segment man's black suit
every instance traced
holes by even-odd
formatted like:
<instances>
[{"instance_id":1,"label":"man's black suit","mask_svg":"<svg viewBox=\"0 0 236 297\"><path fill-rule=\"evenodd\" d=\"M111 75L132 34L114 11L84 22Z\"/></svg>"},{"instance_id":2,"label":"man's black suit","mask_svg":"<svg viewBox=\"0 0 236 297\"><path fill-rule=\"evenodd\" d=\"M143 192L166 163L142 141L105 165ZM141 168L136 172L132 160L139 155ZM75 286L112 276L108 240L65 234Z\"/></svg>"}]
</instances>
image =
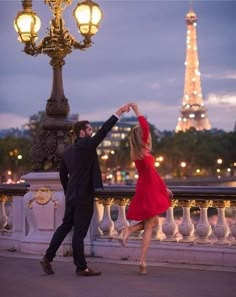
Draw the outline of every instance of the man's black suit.
<instances>
[{"instance_id":1,"label":"man's black suit","mask_svg":"<svg viewBox=\"0 0 236 297\"><path fill-rule=\"evenodd\" d=\"M93 201L95 188L103 188L102 181L98 158L96 150L97 146L101 143L118 119L114 114L108 119L93 137L89 137L77 138L72 146L70 147L63 153L60 170L60 178L65 194L65 211L62 224L58 227L53 236L50 244L45 256L51 262L55 256L58 249L66 236L74 225L72 244L74 263L79 271L88 268L84 254L84 239L87 233L93 213Z\"/></svg>"}]
</instances>

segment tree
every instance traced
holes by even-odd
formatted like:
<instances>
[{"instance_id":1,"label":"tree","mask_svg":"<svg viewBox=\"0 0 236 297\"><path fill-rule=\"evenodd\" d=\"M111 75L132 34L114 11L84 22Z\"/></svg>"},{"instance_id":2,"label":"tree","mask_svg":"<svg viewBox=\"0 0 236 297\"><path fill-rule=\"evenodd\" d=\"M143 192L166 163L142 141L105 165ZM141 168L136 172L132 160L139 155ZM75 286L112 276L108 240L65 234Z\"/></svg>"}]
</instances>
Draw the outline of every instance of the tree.
<instances>
[{"instance_id":1,"label":"tree","mask_svg":"<svg viewBox=\"0 0 236 297\"><path fill-rule=\"evenodd\" d=\"M36 140L41 128L41 126L46 116L46 115L45 111L40 111L36 114L33 114L29 119L29 123L27 123L23 126L27 129L29 129L29 135L32 140L32 141L34 144Z\"/></svg>"},{"instance_id":2,"label":"tree","mask_svg":"<svg viewBox=\"0 0 236 297\"><path fill-rule=\"evenodd\" d=\"M1 167L0 171L1 179L6 180L7 172L11 172L10 176L17 180L20 176L24 174L30 170L32 165L29 156L29 151L32 144L31 140L26 137L18 137L8 136L0 140L0 161Z\"/></svg>"}]
</instances>

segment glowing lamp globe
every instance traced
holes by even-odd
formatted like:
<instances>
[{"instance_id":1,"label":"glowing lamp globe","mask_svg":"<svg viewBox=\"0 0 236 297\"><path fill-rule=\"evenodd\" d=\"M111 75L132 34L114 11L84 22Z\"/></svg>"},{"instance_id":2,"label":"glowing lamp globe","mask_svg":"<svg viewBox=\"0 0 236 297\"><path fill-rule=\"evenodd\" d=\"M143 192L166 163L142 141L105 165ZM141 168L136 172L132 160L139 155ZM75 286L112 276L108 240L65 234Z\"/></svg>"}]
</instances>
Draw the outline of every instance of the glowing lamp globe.
<instances>
[{"instance_id":1,"label":"glowing lamp globe","mask_svg":"<svg viewBox=\"0 0 236 297\"><path fill-rule=\"evenodd\" d=\"M14 21L14 27L19 36L18 40L21 42L26 43L31 41L32 40L36 40L38 36L37 33L39 30L41 26L41 22L38 16L33 12L27 12L23 11L18 13Z\"/></svg>"},{"instance_id":2,"label":"glowing lamp globe","mask_svg":"<svg viewBox=\"0 0 236 297\"><path fill-rule=\"evenodd\" d=\"M78 3L74 11L74 16L76 20L78 28L81 34L85 37L90 37L96 34L98 30L99 25L102 18L102 12L98 5L99 4L97 4L90 0L86 0Z\"/></svg>"}]
</instances>

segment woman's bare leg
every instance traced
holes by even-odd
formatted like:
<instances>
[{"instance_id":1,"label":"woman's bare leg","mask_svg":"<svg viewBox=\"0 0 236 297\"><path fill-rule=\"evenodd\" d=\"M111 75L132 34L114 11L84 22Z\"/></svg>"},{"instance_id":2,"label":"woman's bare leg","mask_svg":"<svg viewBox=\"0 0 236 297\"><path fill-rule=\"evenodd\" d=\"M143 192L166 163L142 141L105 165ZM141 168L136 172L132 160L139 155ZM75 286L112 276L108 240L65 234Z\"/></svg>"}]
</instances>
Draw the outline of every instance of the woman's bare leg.
<instances>
[{"instance_id":1,"label":"woman's bare leg","mask_svg":"<svg viewBox=\"0 0 236 297\"><path fill-rule=\"evenodd\" d=\"M159 220L160 219L156 216L144 221L144 231L142 239L141 253L140 258L140 265L142 266L146 266L146 256L148 248L149 247L152 234L152 229L158 224Z\"/></svg>"},{"instance_id":2,"label":"woman's bare leg","mask_svg":"<svg viewBox=\"0 0 236 297\"><path fill-rule=\"evenodd\" d=\"M120 241L123 246L125 246L125 245L127 241L129 236L134 232L140 231L144 229L144 221L141 221L134 225L130 226L128 226L124 227L122 231L121 230Z\"/></svg>"}]
</instances>

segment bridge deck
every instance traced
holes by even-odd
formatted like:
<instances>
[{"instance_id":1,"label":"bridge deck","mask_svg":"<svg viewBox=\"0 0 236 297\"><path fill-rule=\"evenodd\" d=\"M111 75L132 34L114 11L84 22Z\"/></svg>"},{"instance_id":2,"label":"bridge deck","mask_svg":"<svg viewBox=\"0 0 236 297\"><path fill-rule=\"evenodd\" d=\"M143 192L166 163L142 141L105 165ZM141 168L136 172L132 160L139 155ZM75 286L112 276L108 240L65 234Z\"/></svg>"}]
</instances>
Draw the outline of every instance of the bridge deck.
<instances>
[{"instance_id":1,"label":"bridge deck","mask_svg":"<svg viewBox=\"0 0 236 297\"><path fill-rule=\"evenodd\" d=\"M3 297L96 297L181 297L185 296L192 297L235 297L235 285L236 269L231 268L231 271L216 271L203 266L167 266L152 263L148 270L148 276L139 276L137 273L137 263L125 261L110 262L107 260L92 258L88 258L88 262L92 268L102 271L102 275L95 277L76 277L75 270L71 258L66 258L58 257L53 263L53 267L56 273L49 276L44 274L41 269L38 256L23 256L16 253L0 252L0 295Z\"/></svg>"}]
</instances>

